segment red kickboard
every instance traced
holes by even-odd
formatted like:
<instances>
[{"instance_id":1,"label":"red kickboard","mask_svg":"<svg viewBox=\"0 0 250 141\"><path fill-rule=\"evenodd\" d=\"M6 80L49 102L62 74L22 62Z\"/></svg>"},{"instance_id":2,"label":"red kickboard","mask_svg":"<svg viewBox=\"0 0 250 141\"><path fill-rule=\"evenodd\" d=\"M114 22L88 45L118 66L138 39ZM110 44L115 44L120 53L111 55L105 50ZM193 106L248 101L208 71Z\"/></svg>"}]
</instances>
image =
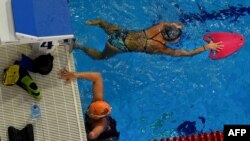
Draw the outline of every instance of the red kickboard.
<instances>
[{"instance_id":1,"label":"red kickboard","mask_svg":"<svg viewBox=\"0 0 250 141\"><path fill-rule=\"evenodd\" d=\"M224 45L223 49L222 49L218 52L211 50L209 56L212 59L220 59L228 56L232 54L238 50L244 45L245 41L244 37L240 34L236 33L224 32L213 32L206 34L203 36L203 40L207 42L213 41L214 42L222 42L223 46Z\"/></svg>"}]
</instances>

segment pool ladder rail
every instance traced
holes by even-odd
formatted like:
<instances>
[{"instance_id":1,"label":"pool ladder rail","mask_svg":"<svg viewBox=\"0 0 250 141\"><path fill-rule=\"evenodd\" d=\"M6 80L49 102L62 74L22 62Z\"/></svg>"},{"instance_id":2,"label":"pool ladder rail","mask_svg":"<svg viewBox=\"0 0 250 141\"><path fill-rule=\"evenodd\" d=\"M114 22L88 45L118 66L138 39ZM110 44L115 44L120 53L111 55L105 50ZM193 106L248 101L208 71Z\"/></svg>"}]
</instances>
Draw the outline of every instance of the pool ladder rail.
<instances>
[{"instance_id":1,"label":"pool ladder rail","mask_svg":"<svg viewBox=\"0 0 250 141\"><path fill-rule=\"evenodd\" d=\"M224 134L222 132L218 131L214 132L209 133L211 134L207 133L204 133L196 135L191 135L191 136L189 135L185 137L181 137L167 138L163 138L159 140L156 139L152 140L149 141L224 141Z\"/></svg>"}]
</instances>

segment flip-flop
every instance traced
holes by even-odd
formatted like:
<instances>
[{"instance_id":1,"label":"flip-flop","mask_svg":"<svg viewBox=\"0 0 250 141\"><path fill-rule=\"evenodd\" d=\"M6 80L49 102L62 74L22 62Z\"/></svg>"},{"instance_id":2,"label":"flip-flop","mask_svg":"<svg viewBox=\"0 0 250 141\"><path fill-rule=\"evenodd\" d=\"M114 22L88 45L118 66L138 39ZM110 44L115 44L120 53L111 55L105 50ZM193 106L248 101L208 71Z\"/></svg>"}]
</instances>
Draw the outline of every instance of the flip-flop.
<instances>
[{"instance_id":1,"label":"flip-flop","mask_svg":"<svg viewBox=\"0 0 250 141\"><path fill-rule=\"evenodd\" d=\"M9 67L4 70L4 74L2 80L3 85L10 86L16 84L17 80L18 82L19 76L19 67L20 69L19 65L13 65Z\"/></svg>"},{"instance_id":2,"label":"flip-flop","mask_svg":"<svg viewBox=\"0 0 250 141\"><path fill-rule=\"evenodd\" d=\"M40 92L40 89L33 80L27 71L21 67L20 67L19 71L20 77L16 84L25 90L30 94L36 99L38 99L38 100L42 98L42 96Z\"/></svg>"},{"instance_id":3,"label":"flip-flop","mask_svg":"<svg viewBox=\"0 0 250 141\"><path fill-rule=\"evenodd\" d=\"M12 126L8 127L8 131L9 141L34 141L34 135L33 128L32 124L30 124L26 125L22 130L19 130L15 128Z\"/></svg>"}]
</instances>

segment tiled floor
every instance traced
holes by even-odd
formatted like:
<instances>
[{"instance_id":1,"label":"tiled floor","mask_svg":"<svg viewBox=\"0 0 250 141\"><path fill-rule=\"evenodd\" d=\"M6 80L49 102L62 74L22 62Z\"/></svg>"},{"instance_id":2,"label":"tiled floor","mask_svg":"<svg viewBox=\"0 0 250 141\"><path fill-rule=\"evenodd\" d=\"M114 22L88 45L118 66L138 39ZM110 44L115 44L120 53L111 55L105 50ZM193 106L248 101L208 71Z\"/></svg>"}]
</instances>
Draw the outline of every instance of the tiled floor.
<instances>
[{"instance_id":1,"label":"tiled floor","mask_svg":"<svg viewBox=\"0 0 250 141\"><path fill-rule=\"evenodd\" d=\"M41 89L41 91L43 98L39 101L36 100L25 91L17 86L5 86L2 84L0 84L0 133L1 141L8 141L8 135L7 130L9 126L13 126L21 130L27 123L32 123L34 128L35 141L86 141L86 136L84 128L83 118L81 109L79 93L78 92L77 82L72 82L71 84L65 85L64 81L58 79L57 73L60 69L65 68L69 70L74 71L74 64L72 55L68 54L65 47L57 47L52 54L53 54L54 58L54 66L52 72L45 76L29 72L33 79ZM34 57L30 47L25 45L19 46L12 45L10 46L0 46L0 57L1 55L0 64L0 81L2 82L3 69L13 64L15 60L19 60L22 53L28 55L26 56ZM36 121L31 120L31 106L34 104L39 104L41 108L42 118Z\"/></svg>"}]
</instances>

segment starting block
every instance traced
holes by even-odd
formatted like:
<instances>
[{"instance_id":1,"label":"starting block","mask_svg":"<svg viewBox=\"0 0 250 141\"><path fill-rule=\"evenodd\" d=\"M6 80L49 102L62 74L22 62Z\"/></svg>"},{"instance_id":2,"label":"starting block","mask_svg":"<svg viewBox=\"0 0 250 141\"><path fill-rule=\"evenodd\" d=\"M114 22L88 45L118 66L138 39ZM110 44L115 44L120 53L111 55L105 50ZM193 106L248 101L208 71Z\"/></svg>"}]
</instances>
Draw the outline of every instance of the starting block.
<instances>
[{"instance_id":1,"label":"starting block","mask_svg":"<svg viewBox=\"0 0 250 141\"><path fill-rule=\"evenodd\" d=\"M65 40L69 40L73 38L73 32L71 24L71 20L69 12L69 8L67 0L0 0L0 45L13 44L23 44L32 43L37 46L43 47L47 47L51 48L53 45Z\"/></svg>"}]
</instances>

